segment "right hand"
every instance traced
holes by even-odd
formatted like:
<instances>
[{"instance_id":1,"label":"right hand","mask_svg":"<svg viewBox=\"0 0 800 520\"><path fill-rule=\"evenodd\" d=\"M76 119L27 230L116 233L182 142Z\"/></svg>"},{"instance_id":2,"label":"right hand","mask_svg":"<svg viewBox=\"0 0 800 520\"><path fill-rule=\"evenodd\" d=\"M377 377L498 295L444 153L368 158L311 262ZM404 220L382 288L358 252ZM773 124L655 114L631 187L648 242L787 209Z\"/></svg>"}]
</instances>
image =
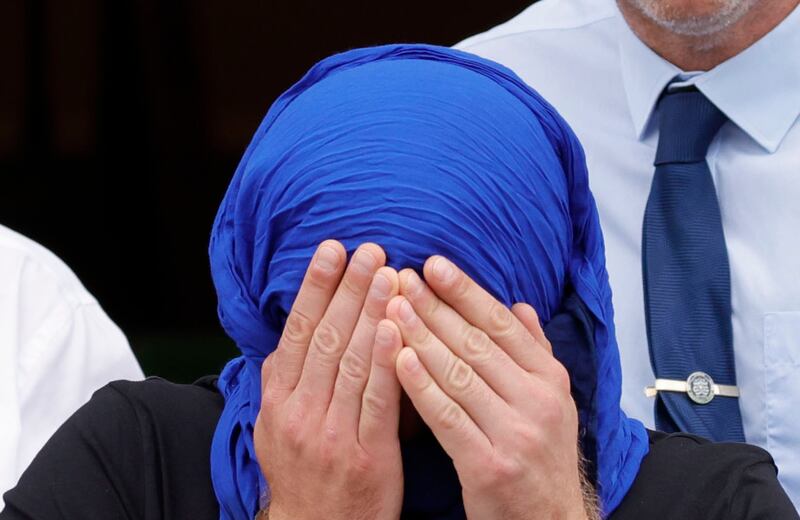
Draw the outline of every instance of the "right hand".
<instances>
[{"instance_id":1,"label":"right hand","mask_svg":"<svg viewBox=\"0 0 800 520\"><path fill-rule=\"evenodd\" d=\"M384 318L388 301L398 293L398 276L395 270L385 266L385 253L375 244L361 244L345 271L346 253L341 243L330 240L321 244L315 253L288 318L277 349L265 361L262 368L262 403L255 427L254 440L258 461L271 490L269 520L340 519L344 520L377 519L396 520L400 516L403 488L402 465L398 435L400 388L395 369L395 359L402 345L399 331L394 323Z\"/></svg>"}]
</instances>

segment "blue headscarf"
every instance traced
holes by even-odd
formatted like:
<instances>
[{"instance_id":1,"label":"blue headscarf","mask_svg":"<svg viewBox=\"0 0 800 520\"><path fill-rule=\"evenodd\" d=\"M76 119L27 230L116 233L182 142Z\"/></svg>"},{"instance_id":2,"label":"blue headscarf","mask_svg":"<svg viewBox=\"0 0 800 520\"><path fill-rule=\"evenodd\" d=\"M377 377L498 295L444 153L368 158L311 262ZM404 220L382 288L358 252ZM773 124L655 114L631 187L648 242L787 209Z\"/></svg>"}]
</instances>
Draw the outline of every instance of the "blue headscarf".
<instances>
[{"instance_id":1,"label":"blue headscarf","mask_svg":"<svg viewBox=\"0 0 800 520\"><path fill-rule=\"evenodd\" d=\"M585 454L594 464L602 507L607 514L619 504L635 478L648 444L643 425L627 418L620 409L621 376L601 232L581 147L575 135L553 108L511 71L495 63L456 50L422 45L392 45L351 51L322 60L273 104L245 153L221 205L213 227L209 252L221 323L243 354L226 365L217 384L226 401L212 444L211 461L213 483L224 519L253 519L266 484L259 470L253 444L253 427L260 405L260 364L273 351L316 245L328 238L340 239L350 253L365 240L377 243L386 250L389 266L420 269L428 256L439 253L450 258L503 303L526 302L534 306L545 324L558 309L567 287L578 296L593 320L593 359L569 359L569 364L595 367L591 425L596 452ZM405 503L425 507L425 500L407 496Z\"/></svg>"}]
</instances>

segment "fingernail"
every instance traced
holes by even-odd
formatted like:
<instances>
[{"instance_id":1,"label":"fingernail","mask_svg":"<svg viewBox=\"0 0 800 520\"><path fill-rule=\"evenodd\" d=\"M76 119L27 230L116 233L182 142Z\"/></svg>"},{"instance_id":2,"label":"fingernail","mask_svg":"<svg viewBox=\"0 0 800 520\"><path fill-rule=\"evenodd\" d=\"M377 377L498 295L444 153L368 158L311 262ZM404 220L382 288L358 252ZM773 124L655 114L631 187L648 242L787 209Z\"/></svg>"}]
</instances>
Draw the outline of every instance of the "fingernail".
<instances>
[{"instance_id":1,"label":"fingernail","mask_svg":"<svg viewBox=\"0 0 800 520\"><path fill-rule=\"evenodd\" d=\"M406 292L409 296L414 297L418 296L422 290L422 282L419 276L413 271L409 271L406 280Z\"/></svg>"},{"instance_id":2,"label":"fingernail","mask_svg":"<svg viewBox=\"0 0 800 520\"><path fill-rule=\"evenodd\" d=\"M329 246L321 246L318 251L315 262L318 267L327 271L334 271L338 265L340 257L336 250Z\"/></svg>"},{"instance_id":3,"label":"fingernail","mask_svg":"<svg viewBox=\"0 0 800 520\"><path fill-rule=\"evenodd\" d=\"M391 291L392 285L389 279L385 276L381 274L377 274L372 281L371 294L374 298L382 299L387 297Z\"/></svg>"},{"instance_id":4,"label":"fingernail","mask_svg":"<svg viewBox=\"0 0 800 520\"><path fill-rule=\"evenodd\" d=\"M393 337L393 331L389 327L383 326L379 326L376 332L376 343L383 346L387 346L391 344Z\"/></svg>"},{"instance_id":5,"label":"fingernail","mask_svg":"<svg viewBox=\"0 0 800 520\"><path fill-rule=\"evenodd\" d=\"M358 249L354 255L352 261L353 266L363 273L368 274L372 273L375 269L377 261L373 254L371 254L367 249Z\"/></svg>"},{"instance_id":6,"label":"fingernail","mask_svg":"<svg viewBox=\"0 0 800 520\"><path fill-rule=\"evenodd\" d=\"M402 321L407 324L413 323L415 316L413 309L408 301L404 299L401 303L399 307L399 316Z\"/></svg>"},{"instance_id":7,"label":"fingernail","mask_svg":"<svg viewBox=\"0 0 800 520\"><path fill-rule=\"evenodd\" d=\"M404 363L405 368L409 371L414 371L418 369L420 365L417 356L413 352L409 352L406 356Z\"/></svg>"},{"instance_id":8,"label":"fingernail","mask_svg":"<svg viewBox=\"0 0 800 520\"><path fill-rule=\"evenodd\" d=\"M440 281L444 282L448 282L452 277L454 273L453 267L450 262L446 259L442 257L438 257L434 262L433 267L433 273Z\"/></svg>"}]
</instances>

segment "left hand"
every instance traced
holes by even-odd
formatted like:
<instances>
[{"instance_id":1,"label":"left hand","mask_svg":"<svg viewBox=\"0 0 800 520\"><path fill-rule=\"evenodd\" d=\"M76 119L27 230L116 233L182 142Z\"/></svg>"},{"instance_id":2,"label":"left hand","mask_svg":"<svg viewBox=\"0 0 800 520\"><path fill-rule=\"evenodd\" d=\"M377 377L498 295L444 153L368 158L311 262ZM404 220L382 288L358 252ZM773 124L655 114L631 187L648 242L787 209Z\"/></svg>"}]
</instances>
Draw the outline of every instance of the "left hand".
<instances>
[{"instance_id":1,"label":"left hand","mask_svg":"<svg viewBox=\"0 0 800 520\"><path fill-rule=\"evenodd\" d=\"M398 325L406 347L398 354L396 368L400 382L417 410L453 461L460 480L467 517L475 519L587 519L581 484L577 440L578 420L566 369L554 358L532 306L518 303L510 310L479 286L447 259L439 256L429 258L424 267L425 283L411 269L400 272L400 295L392 299L387 307L387 317Z\"/></svg>"},{"instance_id":2,"label":"left hand","mask_svg":"<svg viewBox=\"0 0 800 520\"><path fill-rule=\"evenodd\" d=\"M309 266L284 328L277 348L262 365L262 403L254 429L254 443L260 468L269 484L272 495L268 515L271 520L291 519L396 520L400 516L403 492L402 464L398 430L401 391L395 370L395 357L400 348L400 335L393 323L384 319L384 312L391 297L397 294L398 278L395 270L385 266L385 252L375 244L361 244L346 267L346 253L342 244L329 239L321 244Z\"/></svg>"}]
</instances>

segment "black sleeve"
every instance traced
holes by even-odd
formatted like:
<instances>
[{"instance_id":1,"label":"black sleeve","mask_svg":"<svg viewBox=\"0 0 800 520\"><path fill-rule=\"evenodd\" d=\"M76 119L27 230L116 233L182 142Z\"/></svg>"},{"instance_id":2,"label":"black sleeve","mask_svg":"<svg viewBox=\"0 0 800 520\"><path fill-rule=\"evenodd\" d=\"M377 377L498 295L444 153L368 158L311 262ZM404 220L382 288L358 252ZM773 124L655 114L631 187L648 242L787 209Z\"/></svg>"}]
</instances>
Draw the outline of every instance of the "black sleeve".
<instances>
[{"instance_id":1,"label":"black sleeve","mask_svg":"<svg viewBox=\"0 0 800 520\"><path fill-rule=\"evenodd\" d=\"M796 520L800 518L777 479L777 470L770 455L759 447L738 443L714 443L685 433L669 434L650 432L650 451L643 462L636 480L620 506L608 520L649 519L716 520Z\"/></svg>"},{"instance_id":2,"label":"black sleeve","mask_svg":"<svg viewBox=\"0 0 800 520\"><path fill-rule=\"evenodd\" d=\"M780 519L797 519L798 515L789 500L785 492L778 482L776 476L776 469L770 456L769 461L757 462L748 467L743 471L736 489L732 491L732 496L730 512L728 518L737 518L757 520Z\"/></svg>"},{"instance_id":3,"label":"black sleeve","mask_svg":"<svg viewBox=\"0 0 800 520\"><path fill-rule=\"evenodd\" d=\"M89 402L64 423L43 448L22 476L17 486L4 495L6 506L0 516L1 520L24 519L46 520L65 519L219 519L219 511L210 481L209 458L211 438L222 407L222 397L209 385L177 385L158 379L149 379L142 382L114 382L97 391Z\"/></svg>"}]
</instances>

